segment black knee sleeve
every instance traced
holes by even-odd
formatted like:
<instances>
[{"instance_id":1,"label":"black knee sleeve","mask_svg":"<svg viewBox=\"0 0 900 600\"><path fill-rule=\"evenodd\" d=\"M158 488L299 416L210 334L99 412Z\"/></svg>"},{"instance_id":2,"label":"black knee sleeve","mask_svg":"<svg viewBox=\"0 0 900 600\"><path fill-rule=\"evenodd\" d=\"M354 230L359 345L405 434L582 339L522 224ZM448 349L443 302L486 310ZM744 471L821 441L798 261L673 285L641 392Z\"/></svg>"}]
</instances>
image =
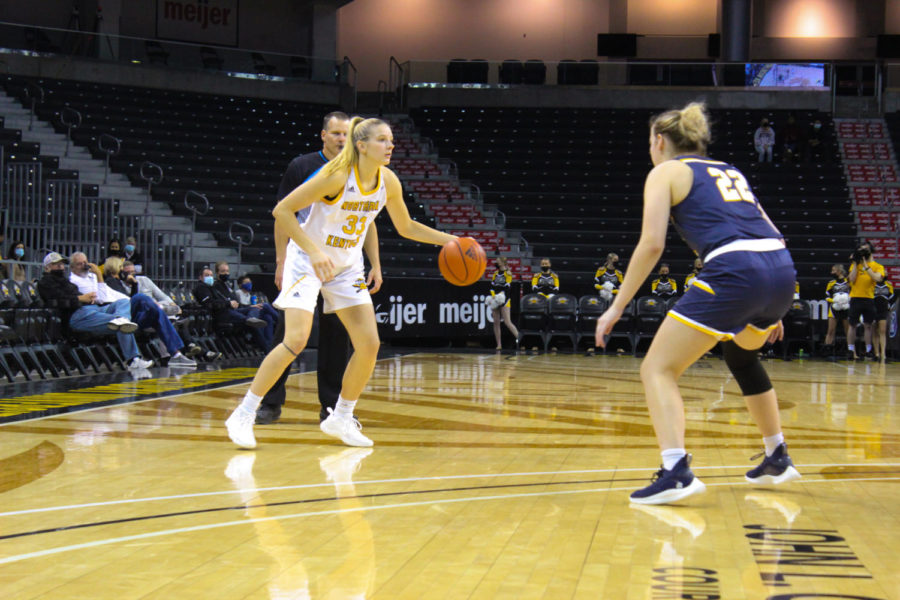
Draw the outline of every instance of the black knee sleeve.
<instances>
[{"instance_id":1,"label":"black knee sleeve","mask_svg":"<svg viewBox=\"0 0 900 600\"><path fill-rule=\"evenodd\" d=\"M739 386L744 396L757 395L771 390L773 386L765 370L761 364L756 350L745 350L732 341L723 342L723 353L725 362Z\"/></svg>"}]
</instances>

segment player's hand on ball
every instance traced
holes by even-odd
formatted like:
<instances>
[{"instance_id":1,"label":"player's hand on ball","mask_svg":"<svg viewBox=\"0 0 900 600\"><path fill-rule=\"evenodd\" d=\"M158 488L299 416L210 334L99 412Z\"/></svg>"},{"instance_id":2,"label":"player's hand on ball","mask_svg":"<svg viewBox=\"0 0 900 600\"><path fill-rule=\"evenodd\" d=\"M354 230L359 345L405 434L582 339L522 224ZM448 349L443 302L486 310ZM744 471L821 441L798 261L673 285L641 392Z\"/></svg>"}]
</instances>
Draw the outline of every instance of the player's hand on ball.
<instances>
[{"instance_id":1,"label":"player's hand on ball","mask_svg":"<svg viewBox=\"0 0 900 600\"><path fill-rule=\"evenodd\" d=\"M769 335L767 341L769 344L774 343L783 339L784 335L784 329L783 322L779 321L776 326L773 330Z\"/></svg>"},{"instance_id":2,"label":"player's hand on ball","mask_svg":"<svg viewBox=\"0 0 900 600\"><path fill-rule=\"evenodd\" d=\"M605 348L606 344L606 338L611 332L617 321L621 318L622 314L621 310L609 307L597 321L595 332L595 346Z\"/></svg>"}]
</instances>

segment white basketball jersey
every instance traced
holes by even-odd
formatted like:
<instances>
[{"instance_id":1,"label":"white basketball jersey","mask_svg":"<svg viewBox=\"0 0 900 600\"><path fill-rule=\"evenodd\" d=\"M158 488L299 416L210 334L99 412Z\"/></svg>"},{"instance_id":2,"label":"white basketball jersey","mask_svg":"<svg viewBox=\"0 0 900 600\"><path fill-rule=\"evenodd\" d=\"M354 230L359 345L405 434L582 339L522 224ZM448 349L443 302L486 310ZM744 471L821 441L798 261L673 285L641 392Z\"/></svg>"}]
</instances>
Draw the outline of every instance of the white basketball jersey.
<instances>
[{"instance_id":1,"label":"white basketball jersey","mask_svg":"<svg viewBox=\"0 0 900 600\"><path fill-rule=\"evenodd\" d=\"M309 216L301 226L304 231L331 259L337 272L362 260L362 248L367 230L386 203L386 190L381 169L379 167L376 188L367 194L362 192L356 167L349 174L342 192L333 200L323 199L312 204ZM291 239L288 249L303 252Z\"/></svg>"}]
</instances>

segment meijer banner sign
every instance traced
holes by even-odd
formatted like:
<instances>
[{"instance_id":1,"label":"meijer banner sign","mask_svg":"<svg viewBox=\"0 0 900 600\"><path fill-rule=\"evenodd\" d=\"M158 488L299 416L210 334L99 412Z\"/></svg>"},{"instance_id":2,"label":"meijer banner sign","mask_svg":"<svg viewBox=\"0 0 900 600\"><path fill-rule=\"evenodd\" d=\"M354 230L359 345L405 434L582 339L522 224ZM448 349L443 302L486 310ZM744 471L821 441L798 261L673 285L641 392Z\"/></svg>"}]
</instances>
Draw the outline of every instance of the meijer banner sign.
<instances>
[{"instance_id":1,"label":"meijer banner sign","mask_svg":"<svg viewBox=\"0 0 900 600\"><path fill-rule=\"evenodd\" d=\"M238 18L239 0L157 0L156 30L159 38L227 46L238 46Z\"/></svg>"}]
</instances>

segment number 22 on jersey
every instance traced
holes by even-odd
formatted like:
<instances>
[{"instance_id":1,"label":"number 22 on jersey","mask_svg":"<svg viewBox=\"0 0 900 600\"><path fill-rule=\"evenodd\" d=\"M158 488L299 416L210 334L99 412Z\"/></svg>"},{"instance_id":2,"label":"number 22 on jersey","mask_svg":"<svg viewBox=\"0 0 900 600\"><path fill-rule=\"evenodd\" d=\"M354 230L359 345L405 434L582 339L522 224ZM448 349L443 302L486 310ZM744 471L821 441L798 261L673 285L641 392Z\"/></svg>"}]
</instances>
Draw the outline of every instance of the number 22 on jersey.
<instances>
[{"instance_id":1,"label":"number 22 on jersey","mask_svg":"<svg viewBox=\"0 0 900 600\"><path fill-rule=\"evenodd\" d=\"M712 177L716 179L716 184L724 201L729 202L744 201L756 204L756 200L752 192L750 191L748 183L742 174L735 169L730 169L726 171L711 167L709 167L706 172Z\"/></svg>"}]
</instances>

